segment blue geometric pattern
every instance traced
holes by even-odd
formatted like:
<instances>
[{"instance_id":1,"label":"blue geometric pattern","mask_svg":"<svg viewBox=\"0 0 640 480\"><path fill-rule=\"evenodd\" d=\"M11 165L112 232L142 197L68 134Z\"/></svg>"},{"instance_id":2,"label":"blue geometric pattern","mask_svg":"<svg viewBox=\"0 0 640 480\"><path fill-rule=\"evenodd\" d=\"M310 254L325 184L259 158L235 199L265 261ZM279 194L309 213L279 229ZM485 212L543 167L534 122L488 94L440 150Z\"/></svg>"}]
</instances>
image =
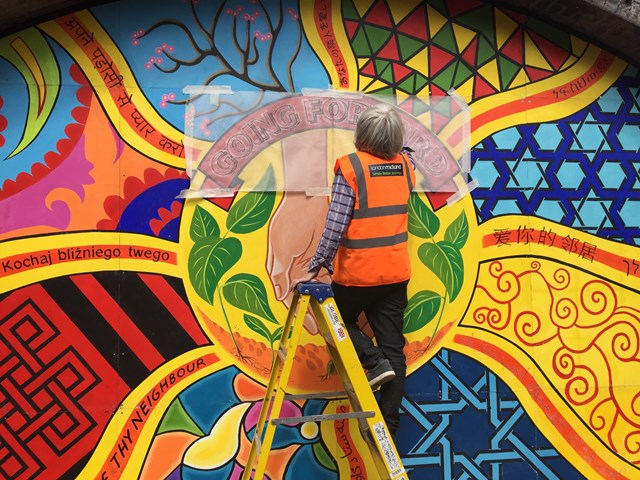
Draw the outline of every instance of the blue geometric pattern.
<instances>
[{"instance_id":1,"label":"blue geometric pattern","mask_svg":"<svg viewBox=\"0 0 640 480\"><path fill-rule=\"evenodd\" d=\"M538 480L543 479L572 480L585 478L551 446L532 422L511 390L495 375L476 361L453 351L441 350L430 362L408 377L397 446L411 480L434 479Z\"/></svg>"},{"instance_id":2,"label":"blue geometric pattern","mask_svg":"<svg viewBox=\"0 0 640 480\"><path fill-rule=\"evenodd\" d=\"M604 238L640 246L640 88L640 72L634 67L629 67L616 83L601 97L579 112L553 123L519 125L494 134L473 148L471 154L472 167L471 174L480 184L472 193L480 223L503 214L521 214L541 217Z\"/></svg>"}]
</instances>

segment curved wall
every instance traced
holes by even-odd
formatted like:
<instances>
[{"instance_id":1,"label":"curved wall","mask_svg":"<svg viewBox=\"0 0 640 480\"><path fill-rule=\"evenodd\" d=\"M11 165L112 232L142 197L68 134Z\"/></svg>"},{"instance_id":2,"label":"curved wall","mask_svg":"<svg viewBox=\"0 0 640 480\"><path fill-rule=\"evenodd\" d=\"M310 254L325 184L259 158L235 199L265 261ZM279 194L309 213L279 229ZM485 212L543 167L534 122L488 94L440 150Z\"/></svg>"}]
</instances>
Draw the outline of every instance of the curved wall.
<instances>
[{"instance_id":1,"label":"curved wall","mask_svg":"<svg viewBox=\"0 0 640 480\"><path fill-rule=\"evenodd\" d=\"M179 198L188 185L184 128L196 131L204 146L216 140L216 103L206 115L190 115L186 85L230 86L234 92L265 92L257 111L270 114L269 95L332 88L395 97L406 112L420 118L425 96L440 97L453 89L470 107L470 172L452 172L449 192L414 193L410 241L413 269L405 328L409 373L397 446L410 478L573 479L638 478L640 319L640 213L640 75L638 69L595 45L518 12L472 0L389 1L219 2L140 0L115 2L65 15L0 39L0 327L2 334L0 389L2 451L0 477L16 479L55 478L240 479L271 363L290 300L290 283L313 253L324 222L328 198L304 195L286 187L270 193L225 164L240 192L229 198ZM275 479L372 478L372 467L356 425L302 424L280 428L266 474ZM331 169L333 133L292 129L251 160L269 175L324 174ZM308 320L292 383L296 391L333 390L335 383L322 342ZM311 400L284 405L289 414L318 414L345 408L344 402ZM225 118L232 132L247 127L231 113ZM226 104L227 109L242 110L242 95ZM456 150L459 134L452 131L447 148ZM465 180L478 184L470 192Z\"/></svg>"}]
</instances>

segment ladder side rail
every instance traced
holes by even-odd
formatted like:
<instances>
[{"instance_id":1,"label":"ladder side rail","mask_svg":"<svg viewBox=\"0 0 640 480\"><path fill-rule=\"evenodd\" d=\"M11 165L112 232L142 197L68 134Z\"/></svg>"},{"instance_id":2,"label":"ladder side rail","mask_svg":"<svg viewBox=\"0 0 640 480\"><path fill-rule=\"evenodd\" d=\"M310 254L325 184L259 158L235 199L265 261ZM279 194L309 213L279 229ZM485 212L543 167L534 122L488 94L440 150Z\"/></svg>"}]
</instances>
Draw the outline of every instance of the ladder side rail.
<instances>
[{"instance_id":1,"label":"ladder side rail","mask_svg":"<svg viewBox=\"0 0 640 480\"><path fill-rule=\"evenodd\" d=\"M279 354L274 361L274 367L264 399L255 432L249 457L241 480L259 479L263 478L276 429L277 424L272 422L271 418L278 418L282 407L286 392L286 388L294 361L295 353L303 327L303 322L310 300L308 295L300 295L295 292L286 322L282 334L279 348L288 353L284 357L284 361ZM251 474L254 470L256 455L258 461L252 478ZM278 370L274 370L277 364Z\"/></svg>"},{"instance_id":2,"label":"ladder side rail","mask_svg":"<svg viewBox=\"0 0 640 480\"><path fill-rule=\"evenodd\" d=\"M367 431L371 433L370 438L365 440L371 451L373 459L382 478L388 478L392 480L406 480L407 476L396 448L378 406L377 401L367 379L333 297L329 297L320 302L315 300L310 303L316 318L320 331L325 337L330 353L347 392L352 389L353 395L349 394L348 397L354 410L358 411L369 410L377 413L372 417L358 419L362 423L367 423L361 427L365 436Z\"/></svg>"},{"instance_id":3,"label":"ladder side rail","mask_svg":"<svg viewBox=\"0 0 640 480\"><path fill-rule=\"evenodd\" d=\"M269 379L256 425L250 451L245 469L251 471L256 459L262 448L262 439L264 431L263 429L267 418L267 414L271 411L276 385L280 378L280 372L283 361L280 355L276 355L272 367L272 373ZM279 347L290 338L291 333L291 329L295 315L295 308L290 308L283 329L280 342ZM299 298L299 292L294 292L294 296L292 301L292 305L296 305ZM241 478L245 480L245 475Z\"/></svg>"}]
</instances>

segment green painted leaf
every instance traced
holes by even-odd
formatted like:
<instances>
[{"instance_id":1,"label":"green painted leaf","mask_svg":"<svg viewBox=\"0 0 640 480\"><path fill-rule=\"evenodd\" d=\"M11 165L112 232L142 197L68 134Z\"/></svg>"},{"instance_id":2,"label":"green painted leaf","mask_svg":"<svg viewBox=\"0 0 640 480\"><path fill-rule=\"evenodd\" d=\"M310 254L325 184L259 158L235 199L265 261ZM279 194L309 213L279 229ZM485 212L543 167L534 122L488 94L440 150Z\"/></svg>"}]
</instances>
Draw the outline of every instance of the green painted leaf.
<instances>
[{"instance_id":1,"label":"green painted leaf","mask_svg":"<svg viewBox=\"0 0 640 480\"><path fill-rule=\"evenodd\" d=\"M459 249L449 242L441 241L436 244L428 243L421 245L418 249L418 255L420 259L443 283L451 301L455 300L462 286L464 271L463 259Z\"/></svg>"},{"instance_id":2,"label":"green painted leaf","mask_svg":"<svg viewBox=\"0 0 640 480\"><path fill-rule=\"evenodd\" d=\"M17 33L0 39L0 57L4 58L15 67L24 78L29 97L27 115L24 123L25 127L20 140L14 151L10 153L8 157L16 155L30 145L42 130L50 117L56 102L60 88L60 78L59 63L50 45L43 34L36 28L28 28Z\"/></svg>"},{"instance_id":3,"label":"green painted leaf","mask_svg":"<svg viewBox=\"0 0 640 480\"><path fill-rule=\"evenodd\" d=\"M270 308L266 289L262 281L254 275L242 273L234 276L227 281L222 289L223 294L227 302L236 307L251 313L276 324L280 323L275 318Z\"/></svg>"},{"instance_id":4,"label":"green painted leaf","mask_svg":"<svg viewBox=\"0 0 640 480\"><path fill-rule=\"evenodd\" d=\"M440 222L436 214L432 212L424 202L420 198L418 194L413 193L410 195L409 206L409 219L408 228L410 233L421 238L431 239L436 235L440 227Z\"/></svg>"},{"instance_id":5,"label":"green painted leaf","mask_svg":"<svg viewBox=\"0 0 640 480\"><path fill-rule=\"evenodd\" d=\"M273 170L270 166L264 176L254 190L248 193L233 204L229 211L226 222L227 229L232 232L238 234L244 234L253 232L259 229L265 225L269 219L275 202L275 192L267 190L274 185Z\"/></svg>"},{"instance_id":6,"label":"green painted leaf","mask_svg":"<svg viewBox=\"0 0 640 480\"><path fill-rule=\"evenodd\" d=\"M211 237L220 237L220 228L214 217L205 209L200 206L196 206L190 228L190 237L195 242L204 238Z\"/></svg>"},{"instance_id":7,"label":"green painted leaf","mask_svg":"<svg viewBox=\"0 0 640 480\"><path fill-rule=\"evenodd\" d=\"M404 315L404 322L403 333L410 333L418 330L426 325L433 320L440 309L444 298L439 294L430 290L425 290L417 293L409 299Z\"/></svg>"},{"instance_id":8,"label":"green painted leaf","mask_svg":"<svg viewBox=\"0 0 640 480\"><path fill-rule=\"evenodd\" d=\"M283 327L282 326L273 331L270 338L270 340L271 344L275 343L275 342L280 340L282 335L283 329Z\"/></svg>"},{"instance_id":9,"label":"green painted leaf","mask_svg":"<svg viewBox=\"0 0 640 480\"><path fill-rule=\"evenodd\" d=\"M271 335L268 329L263 322L259 319L251 315L244 313L244 321L247 326L253 331L257 333L262 337L269 341L270 341Z\"/></svg>"},{"instance_id":10,"label":"green painted leaf","mask_svg":"<svg viewBox=\"0 0 640 480\"><path fill-rule=\"evenodd\" d=\"M189 278L197 294L202 298L211 304L213 304L214 293L221 278L240 258L242 253L242 246L239 240L235 238L230 238L222 239L215 237L208 237L196 242L192 248L189 255L188 264Z\"/></svg>"},{"instance_id":11,"label":"green painted leaf","mask_svg":"<svg viewBox=\"0 0 640 480\"><path fill-rule=\"evenodd\" d=\"M464 210L449 226L445 232L444 240L450 242L459 249L462 249L468 240L469 230L469 226Z\"/></svg>"}]
</instances>

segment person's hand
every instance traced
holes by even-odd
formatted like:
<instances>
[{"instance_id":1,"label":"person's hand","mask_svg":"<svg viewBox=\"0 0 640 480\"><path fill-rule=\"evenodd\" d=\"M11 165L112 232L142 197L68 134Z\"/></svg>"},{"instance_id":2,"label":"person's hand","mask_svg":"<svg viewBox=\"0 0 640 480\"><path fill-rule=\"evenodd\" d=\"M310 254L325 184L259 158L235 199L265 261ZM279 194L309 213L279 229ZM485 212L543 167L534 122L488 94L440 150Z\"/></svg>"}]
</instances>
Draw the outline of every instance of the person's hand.
<instances>
[{"instance_id":1,"label":"person's hand","mask_svg":"<svg viewBox=\"0 0 640 480\"><path fill-rule=\"evenodd\" d=\"M271 219L269 227L267 261L267 272L272 283L277 300L283 302L287 309L291 306L292 296L292 291L300 281L307 279L309 263L314 254L324 227L324 221L328 208L328 200L324 197L308 197L303 193L284 193L284 197ZM306 329L313 335L318 331L316 323L312 315L307 313L304 323ZM331 279L328 273L324 268L313 277L308 278L308 282L314 278L325 283L330 283Z\"/></svg>"},{"instance_id":2,"label":"person's hand","mask_svg":"<svg viewBox=\"0 0 640 480\"><path fill-rule=\"evenodd\" d=\"M269 223L267 243L267 272L272 284L276 298L289 309L293 295L292 291L298 283L307 277L309 263L315 252L323 231L329 203L326 196L306 196L306 190L327 183L327 133L321 130L312 130L282 139L282 153L285 185L283 197ZM317 326L311 314L307 313L304 324L306 329L313 334L317 332ZM330 282L328 272L324 271L318 274L319 281Z\"/></svg>"},{"instance_id":3,"label":"person's hand","mask_svg":"<svg viewBox=\"0 0 640 480\"><path fill-rule=\"evenodd\" d=\"M294 279L301 280L307 277L309 263L316 251L318 240L322 233L328 205L327 199L323 197L308 197L303 193L285 193L283 199L270 221L267 251L267 272L272 283L277 300L283 301L295 287ZM325 273L321 273L320 278L329 277Z\"/></svg>"},{"instance_id":4,"label":"person's hand","mask_svg":"<svg viewBox=\"0 0 640 480\"><path fill-rule=\"evenodd\" d=\"M298 284L304 283L308 283L310 282L317 277L319 273L321 268L319 267L311 271L307 272L307 274L301 277L296 279L292 279L291 284L291 290L294 291Z\"/></svg>"}]
</instances>

